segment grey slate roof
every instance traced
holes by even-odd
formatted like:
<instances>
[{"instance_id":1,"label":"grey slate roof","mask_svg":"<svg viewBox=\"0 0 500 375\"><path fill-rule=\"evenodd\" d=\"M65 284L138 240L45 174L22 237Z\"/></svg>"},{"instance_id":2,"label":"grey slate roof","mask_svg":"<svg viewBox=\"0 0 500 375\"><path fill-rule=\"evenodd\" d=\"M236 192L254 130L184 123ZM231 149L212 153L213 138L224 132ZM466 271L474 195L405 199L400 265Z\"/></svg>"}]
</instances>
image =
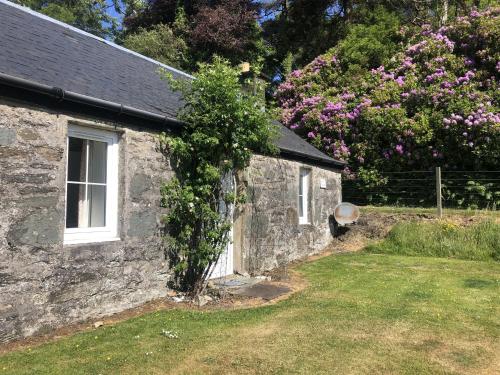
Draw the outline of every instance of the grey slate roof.
<instances>
[{"instance_id":1,"label":"grey slate roof","mask_svg":"<svg viewBox=\"0 0 500 375\"><path fill-rule=\"evenodd\" d=\"M276 143L282 152L290 152L295 154L306 155L315 160L322 161L329 164L334 163L339 163L339 162L330 157L313 146L296 134L291 130L284 126L280 124L279 128L280 130L280 135Z\"/></svg>"},{"instance_id":2,"label":"grey slate roof","mask_svg":"<svg viewBox=\"0 0 500 375\"><path fill-rule=\"evenodd\" d=\"M187 74L97 37L55 20L4 0L0 0L0 73L46 85L58 87L65 90L116 103L164 116L175 117L182 104L181 96L169 89L167 83L158 77L158 69L163 68L169 70L175 78L193 78ZM280 126L280 135L277 145L285 153L297 154L313 160L335 165L336 161L318 150L284 126Z\"/></svg>"},{"instance_id":3,"label":"grey slate roof","mask_svg":"<svg viewBox=\"0 0 500 375\"><path fill-rule=\"evenodd\" d=\"M1 0L0 5L0 72L85 95L126 105L147 111L174 117L180 105L180 95L168 89L167 83L159 78L158 70L161 66L169 69L176 78L187 75L99 38L62 23L23 8L18 7Z\"/></svg>"}]
</instances>

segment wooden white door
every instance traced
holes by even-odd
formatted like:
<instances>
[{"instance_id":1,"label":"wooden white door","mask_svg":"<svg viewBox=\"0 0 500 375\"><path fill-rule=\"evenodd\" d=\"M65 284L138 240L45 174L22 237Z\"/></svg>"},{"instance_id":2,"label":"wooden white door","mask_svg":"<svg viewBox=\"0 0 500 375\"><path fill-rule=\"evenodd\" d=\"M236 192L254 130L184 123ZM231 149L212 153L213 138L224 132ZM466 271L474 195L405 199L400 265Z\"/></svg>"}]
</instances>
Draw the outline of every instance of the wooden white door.
<instances>
[{"instance_id":1,"label":"wooden white door","mask_svg":"<svg viewBox=\"0 0 500 375\"><path fill-rule=\"evenodd\" d=\"M214 266L210 279L214 279L223 277L234 274L233 257L233 228L231 228L229 235L229 242L227 245L225 251L221 255L218 262Z\"/></svg>"},{"instance_id":2,"label":"wooden white door","mask_svg":"<svg viewBox=\"0 0 500 375\"><path fill-rule=\"evenodd\" d=\"M228 234L229 241L224 252L220 256L218 262L214 266L211 274L210 279L220 278L226 276L234 274L233 255L233 229L232 225L230 231ZM233 173L228 173L223 179L223 188L229 191L235 191L235 182ZM227 205L221 204L223 212L225 212L225 210L229 210L229 219L233 224L234 205L232 204Z\"/></svg>"}]
</instances>

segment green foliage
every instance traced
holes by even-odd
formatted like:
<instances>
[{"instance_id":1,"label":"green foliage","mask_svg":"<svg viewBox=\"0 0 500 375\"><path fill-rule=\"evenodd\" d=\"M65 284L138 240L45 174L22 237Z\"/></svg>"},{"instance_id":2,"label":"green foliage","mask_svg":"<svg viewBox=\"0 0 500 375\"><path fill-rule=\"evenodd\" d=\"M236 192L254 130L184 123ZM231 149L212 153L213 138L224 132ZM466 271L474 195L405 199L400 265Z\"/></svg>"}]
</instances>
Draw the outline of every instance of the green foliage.
<instances>
[{"instance_id":1,"label":"green foliage","mask_svg":"<svg viewBox=\"0 0 500 375\"><path fill-rule=\"evenodd\" d=\"M373 178L387 172L431 171L435 166L442 166L445 171L496 171L500 162L500 98L499 94L500 52L497 42L500 38L500 8L490 8L481 12L474 10L467 16L457 18L446 27L434 28L427 24L417 28L404 26L396 32L397 21L392 23L390 16L383 12L381 16L374 15L375 23L373 35L379 42L371 42L369 37L364 38L357 32L324 55L319 56L303 69L293 71L277 89L277 99L283 123L329 155L349 161L349 169L345 170L347 176L360 178L367 188L373 185ZM483 201L482 207L498 205L498 185L467 186L466 194L454 194L453 200L463 207L466 203L473 207L478 205L477 199L467 200L474 194ZM372 52L380 50L385 43L390 53L391 45L385 38L395 41L399 38L405 42L384 58L386 64L370 69ZM392 31L385 35L382 26L378 32L378 22L395 25ZM365 31L371 27L363 26L354 30ZM373 50L367 47L373 43Z\"/></svg>"},{"instance_id":2,"label":"green foliage","mask_svg":"<svg viewBox=\"0 0 500 375\"><path fill-rule=\"evenodd\" d=\"M340 46L347 59L345 67L351 62L355 64L349 68L354 72L365 66L376 66L384 63L392 54L397 46L397 40L393 33L397 24L406 25L420 25L426 23L434 25L442 25L444 17L450 20L466 14L475 6L482 8L495 4L495 0L447 0L447 17L445 17L444 0L399 0L319 0L315 1L305 0L262 0L262 23L266 40L273 48L275 54L266 60L266 74L273 76L277 75L284 77L287 73L282 70L282 63L290 51L294 56L294 68L301 68L314 58L335 46Z\"/></svg>"},{"instance_id":3,"label":"green foliage","mask_svg":"<svg viewBox=\"0 0 500 375\"><path fill-rule=\"evenodd\" d=\"M80 29L101 37L106 38L112 37L116 34L118 23L116 19L108 13L108 9L110 6L106 0L15 0L15 2L54 18L62 22L67 23ZM121 12L120 0L113 0L111 4L117 12Z\"/></svg>"},{"instance_id":4,"label":"green foliage","mask_svg":"<svg viewBox=\"0 0 500 375\"><path fill-rule=\"evenodd\" d=\"M169 157L177 176L162 187L162 204L169 209L165 219L169 234L169 246L170 258L174 262L181 287L195 295L202 291L210 269L217 261L227 244L229 231L232 223L229 206L243 200L241 192L235 193L229 186L236 173L247 166L253 152L269 153L274 151L273 141L274 128L266 111L262 100L241 90L238 70L231 67L227 61L217 57L212 64L202 64L193 81L175 81L167 77L173 89L180 91L183 95L186 105L179 117L185 124L179 137L163 133L160 137L160 142L164 151Z\"/></svg>"},{"instance_id":5,"label":"green foliage","mask_svg":"<svg viewBox=\"0 0 500 375\"><path fill-rule=\"evenodd\" d=\"M147 2L147 6L141 8L135 5L127 8L124 20L124 34L128 35L133 34L160 24L166 25L173 29L175 35L186 42L189 52L189 57L195 62L186 69L195 70L197 62L210 62L215 55L222 56L235 65L245 61L250 62L254 71L260 71L264 61L270 54L268 44L264 42L260 25L257 21L258 15L258 5L252 0L220 0L216 1L194 0L152 0ZM181 34L177 30L182 30ZM147 48L143 46L141 50Z\"/></svg>"},{"instance_id":6,"label":"green foliage","mask_svg":"<svg viewBox=\"0 0 500 375\"><path fill-rule=\"evenodd\" d=\"M189 22L183 7L177 7L174 21L169 24L158 23L147 28L141 27L133 29L133 32L124 32L120 35L121 39L120 42L127 48L171 66L180 69L187 71L193 71L194 67L192 51L187 41L189 37ZM134 7L140 7L137 3Z\"/></svg>"},{"instance_id":7,"label":"green foliage","mask_svg":"<svg viewBox=\"0 0 500 375\"><path fill-rule=\"evenodd\" d=\"M500 224L492 220L487 220L471 225L463 227L452 222L443 220L438 222L406 222L398 223L391 231L384 241L367 247L366 252L418 256L443 257L473 260L489 261L493 260L500 261Z\"/></svg>"},{"instance_id":8,"label":"green foliage","mask_svg":"<svg viewBox=\"0 0 500 375\"><path fill-rule=\"evenodd\" d=\"M399 30L400 26L400 19L395 13L391 13L379 6L374 11L366 12L360 18L359 22L348 27L347 35L339 42L337 46L342 66L347 72L347 74L354 75L355 72L373 68L386 63L398 49L398 45L401 41Z\"/></svg>"},{"instance_id":9,"label":"green foliage","mask_svg":"<svg viewBox=\"0 0 500 375\"><path fill-rule=\"evenodd\" d=\"M293 66L293 62L294 58L292 53L290 52L289 51L283 60L282 65L282 71L284 75L288 75L292 72Z\"/></svg>"},{"instance_id":10,"label":"green foliage","mask_svg":"<svg viewBox=\"0 0 500 375\"><path fill-rule=\"evenodd\" d=\"M446 181L443 185L443 196L447 201L454 202L457 207L470 208L472 209L485 208L493 210L500 208L500 190L495 182L495 177L485 176L479 174L479 181L473 179L476 176L468 176L469 179L464 185L462 181L458 182L463 185L457 187L455 181Z\"/></svg>"},{"instance_id":11,"label":"green foliage","mask_svg":"<svg viewBox=\"0 0 500 375\"><path fill-rule=\"evenodd\" d=\"M148 0L145 7L136 0L128 0L124 21L126 33L136 33L139 28L149 29L156 24L164 24L172 27L179 9L185 10L186 32L184 40L188 43L190 54L195 62L209 62L214 54L225 57L235 64L246 61L258 66L257 70L273 78L282 78L291 71L290 62L294 68L302 67L314 58L335 46L339 47L345 57L344 66L355 72L365 67L373 67L384 63L398 48L398 25L442 24L444 15L443 1L404 0L400 1L386 0L231 0L208 1L204 0ZM460 0L454 1L448 0L448 20L467 13L474 4L483 7L494 0Z\"/></svg>"},{"instance_id":12,"label":"green foliage","mask_svg":"<svg viewBox=\"0 0 500 375\"><path fill-rule=\"evenodd\" d=\"M173 29L167 25L159 24L148 29L140 28L135 33L127 35L124 39L123 45L127 48L171 66L182 69L189 69L190 63L190 58L188 46L184 39Z\"/></svg>"}]
</instances>

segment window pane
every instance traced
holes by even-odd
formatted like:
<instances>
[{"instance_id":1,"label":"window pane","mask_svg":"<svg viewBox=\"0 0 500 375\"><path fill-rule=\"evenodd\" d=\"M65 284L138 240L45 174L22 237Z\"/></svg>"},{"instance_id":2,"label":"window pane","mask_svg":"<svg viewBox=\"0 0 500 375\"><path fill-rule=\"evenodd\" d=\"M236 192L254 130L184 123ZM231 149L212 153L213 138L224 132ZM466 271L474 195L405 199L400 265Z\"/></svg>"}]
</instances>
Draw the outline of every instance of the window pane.
<instances>
[{"instance_id":1,"label":"window pane","mask_svg":"<svg viewBox=\"0 0 500 375\"><path fill-rule=\"evenodd\" d=\"M89 170L88 181L94 183L106 183L106 176L107 154L107 143L97 141L89 140L89 159L88 166Z\"/></svg>"},{"instance_id":2,"label":"window pane","mask_svg":"<svg viewBox=\"0 0 500 375\"><path fill-rule=\"evenodd\" d=\"M77 181L81 182L85 181L86 175L86 140L78 138L69 137L68 162L68 181Z\"/></svg>"},{"instance_id":3,"label":"window pane","mask_svg":"<svg viewBox=\"0 0 500 375\"><path fill-rule=\"evenodd\" d=\"M68 183L67 186L66 213L66 228L77 228L86 226L87 221L85 211L85 185L81 184L76 184Z\"/></svg>"},{"instance_id":4,"label":"window pane","mask_svg":"<svg viewBox=\"0 0 500 375\"><path fill-rule=\"evenodd\" d=\"M106 224L105 220L106 208L106 186L100 185L88 185L88 196L89 218L89 227L104 227Z\"/></svg>"},{"instance_id":5,"label":"window pane","mask_svg":"<svg viewBox=\"0 0 500 375\"><path fill-rule=\"evenodd\" d=\"M309 192L309 176L310 170L301 168L299 175L299 218L301 223L306 223L308 219L309 214L308 209L309 209L308 204L309 196L308 198Z\"/></svg>"},{"instance_id":6,"label":"window pane","mask_svg":"<svg viewBox=\"0 0 500 375\"><path fill-rule=\"evenodd\" d=\"M303 185L304 181L303 179L302 170L299 176L299 217L303 217L304 216L303 197Z\"/></svg>"}]
</instances>

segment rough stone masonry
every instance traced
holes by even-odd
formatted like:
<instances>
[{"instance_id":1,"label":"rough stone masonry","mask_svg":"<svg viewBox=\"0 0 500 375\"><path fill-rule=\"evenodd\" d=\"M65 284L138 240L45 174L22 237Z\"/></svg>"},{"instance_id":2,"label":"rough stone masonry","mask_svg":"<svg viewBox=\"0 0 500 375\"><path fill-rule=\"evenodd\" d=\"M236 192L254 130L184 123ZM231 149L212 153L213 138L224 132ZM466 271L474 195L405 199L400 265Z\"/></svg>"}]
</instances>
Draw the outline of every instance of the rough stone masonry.
<instances>
[{"instance_id":1,"label":"rough stone masonry","mask_svg":"<svg viewBox=\"0 0 500 375\"><path fill-rule=\"evenodd\" d=\"M167 294L167 284L171 275L163 246L161 227L160 186L174 174L164 156L157 149L157 134L147 129L120 123L99 121L79 116L71 116L13 100L0 99L0 343L43 332L68 324L115 313ZM256 155L252 158L250 167L239 175L238 183L247 190L248 200L236 213L234 227L234 268L238 271L256 274L320 251L331 239L329 217L340 200L340 171L282 158ZM119 174L118 241L69 245L64 245L67 133L70 124L96 128L117 132L119 136ZM298 176L301 167L310 169L310 224L298 224Z\"/></svg>"},{"instance_id":2,"label":"rough stone masonry","mask_svg":"<svg viewBox=\"0 0 500 375\"><path fill-rule=\"evenodd\" d=\"M235 270L255 274L284 266L290 262L319 252L329 244L332 239L333 208L341 201L341 175L338 170L321 167L306 162L256 155L252 158L249 168L240 175L240 182L247 186L247 202L237 212L234 226ZM309 188L309 224L299 224L298 209L299 175L301 167L310 171Z\"/></svg>"},{"instance_id":3,"label":"rough stone masonry","mask_svg":"<svg viewBox=\"0 0 500 375\"><path fill-rule=\"evenodd\" d=\"M27 336L70 323L117 312L166 295L169 272L162 248L159 225L161 215L159 190L162 181L169 178L171 172L163 156L158 152L155 133L135 128L120 126L52 113L36 107L28 107L12 102L0 101L0 322L0 342ZM120 138L119 205L119 229L120 241L75 245L64 245L66 142L67 128L70 123L107 129L119 129Z\"/></svg>"}]
</instances>

